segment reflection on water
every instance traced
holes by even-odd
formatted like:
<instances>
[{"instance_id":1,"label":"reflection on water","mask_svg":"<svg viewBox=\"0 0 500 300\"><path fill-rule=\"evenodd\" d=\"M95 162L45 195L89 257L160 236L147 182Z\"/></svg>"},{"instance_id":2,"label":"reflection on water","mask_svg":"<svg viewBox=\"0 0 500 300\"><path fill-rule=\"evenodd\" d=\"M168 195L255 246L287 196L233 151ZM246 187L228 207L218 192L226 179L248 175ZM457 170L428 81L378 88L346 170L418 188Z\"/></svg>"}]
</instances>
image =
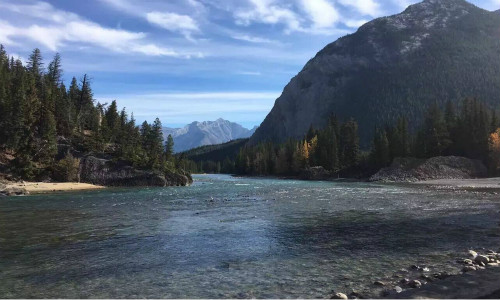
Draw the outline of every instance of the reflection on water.
<instances>
[{"instance_id":1,"label":"reflection on water","mask_svg":"<svg viewBox=\"0 0 500 300\"><path fill-rule=\"evenodd\" d=\"M187 188L114 189L76 194L64 194L0 199L0 297L127 298L219 298L223 297L310 298L326 297L331 289L342 291L368 291L375 280L390 280L393 272L416 263L431 265L435 269L456 270L449 264L470 247L499 247L498 209L500 205L495 195L441 192L414 188L357 183L306 182L263 179L232 178L228 176L197 176L194 186Z\"/></svg>"}]
</instances>

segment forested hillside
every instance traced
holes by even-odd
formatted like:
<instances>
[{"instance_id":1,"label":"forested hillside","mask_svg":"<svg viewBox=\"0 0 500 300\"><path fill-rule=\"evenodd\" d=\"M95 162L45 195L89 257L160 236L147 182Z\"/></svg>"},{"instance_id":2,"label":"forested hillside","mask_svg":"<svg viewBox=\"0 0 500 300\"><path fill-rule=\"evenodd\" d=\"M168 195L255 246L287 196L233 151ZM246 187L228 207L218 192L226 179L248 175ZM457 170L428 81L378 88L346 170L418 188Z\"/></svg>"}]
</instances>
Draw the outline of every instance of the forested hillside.
<instances>
[{"instance_id":1,"label":"forested hillside","mask_svg":"<svg viewBox=\"0 0 500 300\"><path fill-rule=\"evenodd\" d=\"M330 115L335 114L341 122L354 118L358 122L361 148L369 148L375 128L389 124L394 125L401 116L409 120L410 131L414 132L424 121L425 112L435 103L443 110L448 100L456 105L465 98L474 97L482 100L489 109L498 109L500 102L500 15L477 7L463 0L427 0L411 6L400 14L376 19L361 26L356 33L343 37L321 50L286 87L270 113L251 139L252 145L267 141L277 141L284 142L289 138L299 139L306 134L311 123L316 128L326 128Z\"/></svg>"},{"instance_id":2,"label":"forested hillside","mask_svg":"<svg viewBox=\"0 0 500 300\"><path fill-rule=\"evenodd\" d=\"M77 180L76 176L80 157L91 154L140 169L160 172L176 172L177 164L173 155L173 145L171 140L164 148L161 122L158 118L151 124L144 122L139 128L132 114L128 115L125 109L119 110L116 101L109 103L99 103L94 99L89 76L83 75L79 81L74 76L68 86L63 82L61 57L57 53L46 66L39 49L32 51L26 66L20 60L8 56L3 46L0 46L0 136L1 172L12 174L24 179L51 179L63 181Z\"/></svg>"},{"instance_id":3,"label":"forested hillside","mask_svg":"<svg viewBox=\"0 0 500 300\"><path fill-rule=\"evenodd\" d=\"M414 135L409 131L409 120L401 117L395 124L376 128L369 151L362 151L359 144L359 131L357 122L353 119L343 123L338 121L335 116L331 116L326 127L318 130L311 127L302 139L290 139L284 143L263 142L255 146L241 144L238 154L234 160L229 156L225 157L223 165L235 167L228 172L229 167L215 169L202 167L215 164L221 165L223 153L228 153L227 148L222 145L211 153L211 157L219 157L209 162L209 157L198 157L196 166L204 172L226 172L247 175L271 175L296 176L311 167L321 166L333 176L358 177L367 176L390 164L396 158L414 157L419 158L429 158L439 156L459 156L482 161L488 168L491 176L499 175L500 167L500 123L495 110L489 109L485 103L477 99L469 98L456 105L450 101L446 103L446 110L441 110L437 104L432 105L422 117L424 121ZM186 156L188 159L195 156Z\"/></svg>"}]
</instances>

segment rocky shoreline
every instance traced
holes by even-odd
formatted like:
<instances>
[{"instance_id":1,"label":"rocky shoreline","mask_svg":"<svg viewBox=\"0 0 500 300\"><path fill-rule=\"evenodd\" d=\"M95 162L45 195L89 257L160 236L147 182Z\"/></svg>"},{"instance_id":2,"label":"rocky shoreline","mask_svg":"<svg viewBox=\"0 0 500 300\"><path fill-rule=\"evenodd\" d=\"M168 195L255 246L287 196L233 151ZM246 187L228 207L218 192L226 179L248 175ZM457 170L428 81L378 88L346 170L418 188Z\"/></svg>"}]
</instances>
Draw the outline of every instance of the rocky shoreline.
<instances>
[{"instance_id":1,"label":"rocky shoreline","mask_svg":"<svg viewBox=\"0 0 500 300\"><path fill-rule=\"evenodd\" d=\"M141 187L152 186L156 187L179 186L188 186L192 184L193 180L190 174L182 171L161 173L152 171L140 170L132 167L125 162L117 162L110 160L89 155L80 159L77 175L79 182L53 182L50 180L43 182L25 182L8 175L4 175L0 174L0 196L15 196L28 195L31 193L45 193L65 191L90 190L99 189L105 187Z\"/></svg>"},{"instance_id":2,"label":"rocky shoreline","mask_svg":"<svg viewBox=\"0 0 500 300\"><path fill-rule=\"evenodd\" d=\"M500 248L498 251L488 250L475 251L471 250L464 254L464 258L457 259L452 267L457 268L456 272L449 272L436 270L431 266L425 266L413 265L395 272L390 280L381 280L373 282L373 289L367 294L363 294L355 291L347 292L342 292L332 291L328 298L333 299L363 299L367 298L392 299L406 299L427 298L456 299L487 298L491 295L500 295Z\"/></svg>"}]
</instances>

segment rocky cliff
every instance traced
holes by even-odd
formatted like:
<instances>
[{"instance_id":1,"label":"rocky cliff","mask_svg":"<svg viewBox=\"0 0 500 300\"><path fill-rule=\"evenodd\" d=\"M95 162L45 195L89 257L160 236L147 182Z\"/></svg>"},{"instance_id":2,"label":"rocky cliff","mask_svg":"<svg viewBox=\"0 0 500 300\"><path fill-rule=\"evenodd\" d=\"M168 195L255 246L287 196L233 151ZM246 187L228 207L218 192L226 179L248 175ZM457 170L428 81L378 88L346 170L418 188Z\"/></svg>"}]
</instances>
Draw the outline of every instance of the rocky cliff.
<instances>
[{"instance_id":1,"label":"rocky cliff","mask_svg":"<svg viewBox=\"0 0 500 300\"><path fill-rule=\"evenodd\" d=\"M476 97L496 108L500 99L500 14L481 9L463 0L427 0L409 7L401 14L377 19L365 24L355 33L341 38L327 46L308 62L300 73L290 81L265 120L250 140L250 145L263 141L284 141L290 137L303 138L311 124L317 128L323 127L332 113L342 120L353 117L359 122L361 144L365 147L370 145L375 127L393 123L399 116L407 116L413 129L420 125L424 113L434 101L443 107L448 99L457 102L468 96Z\"/></svg>"},{"instance_id":2,"label":"rocky cliff","mask_svg":"<svg viewBox=\"0 0 500 300\"><path fill-rule=\"evenodd\" d=\"M428 159L402 158L395 159L391 166L381 170L370 178L370 181L393 182L412 182L439 179L463 179L482 178L487 176L487 169L481 161L458 157L451 156L447 157L436 157Z\"/></svg>"},{"instance_id":3,"label":"rocky cliff","mask_svg":"<svg viewBox=\"0 0 500 300\"><path fill-rule=\"evenodd\" d=\"M81 159L79 173L80 181L82 182L106 186L124 186L128 187L141 186L156 186L160 187L171 186L186 186L192 184L192 179L190 175L170 172L162 174L156 172L139 170L125 164L91 156L86 156Z\"/></svg>"}]
</instances>

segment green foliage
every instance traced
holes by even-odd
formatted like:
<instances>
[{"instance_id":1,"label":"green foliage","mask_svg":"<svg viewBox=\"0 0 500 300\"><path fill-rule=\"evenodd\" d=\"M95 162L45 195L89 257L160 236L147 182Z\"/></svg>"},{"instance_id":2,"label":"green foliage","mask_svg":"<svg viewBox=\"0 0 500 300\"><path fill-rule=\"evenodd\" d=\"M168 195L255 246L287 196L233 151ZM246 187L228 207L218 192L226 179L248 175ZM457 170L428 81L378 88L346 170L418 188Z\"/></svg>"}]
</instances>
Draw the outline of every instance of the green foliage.
<instances>
[{"instance_id":1,"label":"green foliage","mask_svg":"<svg viewBox=\"0 0 500 300\"><path fill-rule=\"evenodd\" d=\"M68 90L62 82L62 67L60 54L56 54L45 71L40 50L35 49L31 55L27 67L23 66L22 62L8 57L4 47L0 44L0 151L10 151L15 157L12 166L13 172L26 179L32 179L40 174L47 174L52 170L52 177L62 181L75 180L75 166L78 161L71 153L62 160L56 161L58 150L58 138L68 144L73 150L80 155L90 152L126 162L138 168L160 171L174 171L180 164L172 154L164 151L160 119L156 119L152 124L145 123L139 129L133 116L129 119L124 108L119 114L116 100L109 105L94 102L90 78L85 74L79 84L74 76ZM173 141L169 139L168 145L173 145Z\"/></svg>"},{"instance_id":2,"label":"green foliage","mask_svg":"<svg viewBox=\"0 0 500 300\"><path fill-rule=\"evenodd\" d=\"M63 182L76 182L80 179L78 177L79 171L79 166L80 162L79 159L72 157L74 156L70 153L55 164L53 174L53 178L58 181Z\"/></svg>"}]
</instances>

